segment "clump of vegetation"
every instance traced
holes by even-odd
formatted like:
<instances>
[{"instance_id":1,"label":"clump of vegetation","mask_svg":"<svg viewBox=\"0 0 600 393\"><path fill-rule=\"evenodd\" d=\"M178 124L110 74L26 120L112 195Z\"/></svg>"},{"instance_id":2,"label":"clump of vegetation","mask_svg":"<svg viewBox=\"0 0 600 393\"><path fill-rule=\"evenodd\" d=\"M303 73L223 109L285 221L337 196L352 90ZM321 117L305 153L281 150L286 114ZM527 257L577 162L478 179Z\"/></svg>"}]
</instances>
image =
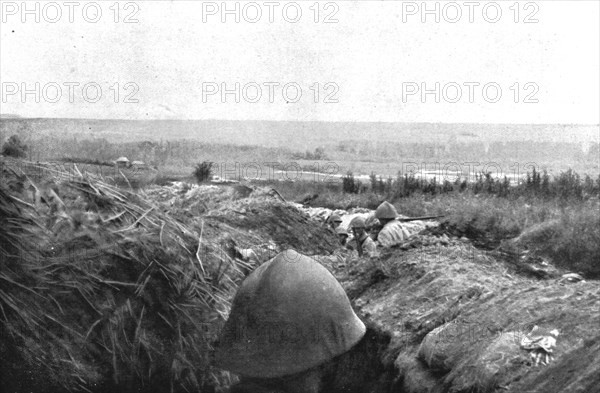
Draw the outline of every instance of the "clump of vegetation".
<instances>
[{"instance_id":1,"label":"clump of vegetation","mask_svg":"<svg viewBox=\"0 0 600 393\"><path fill-rule=\"evenodd\" d=\"M390 176L385 182L381 176L377 177L377 176L373 171L369 177L371 185L371 189L374 193L381 194L388 194L391 192L393 184L393 180Z\"/></svg>"},{"instance_id":2,"label":"clump of vegetation","mask_svg":"<svg viewBox=\"0 0 600 393\"><path fill-rule=\"evenodd\" d=\"M215 163L211 162L205 161L196 165L194 170L193 175L197 182L201 183L209 181L212 177L212 169Z\"/></svg>"},{"instance_id":3,"label":"clump of vegetation","mask_svg":"<svg viewBox=\"0 0 600 393\"><path fill-rule=\"evenodd\" d=\"M172 392L203 391L209 386L219 386L228 374L210 368L211 343L215 340L219 323L223 321L230 306L229 302L246 268L217 250L208 249L197 255L200 234L194 226L185 226L165 213L144 196L122 190L103 182L92 174L68 175L55 169L19 166L8 163L2 169L3 181L0 185L0 279L2 286L0 293L0 332L3 338L0 347L0 364L4 389L12 391L168 391Z\"/></svg>"},{"instance_id":4,"label":"clump of vegetation","mask_svg":"<svg viewBox=\"0 0 600 393\"><path fill-rule=\"evenodd\" d=\"M600 227L598 219L600 211L600 203L596 198L585 201L572 201L567 208L560 199L549 199L522 196L516 199L500 198L488 195L458 194L449 194L430 198L424 203L428 210L417 212L421 214L438 214L445 211L446 215L441 224L442 229L459 237L465 236L471 239L476 246L488 249L498 249L509 252L512 258L518 258L525 250L530 258L542 257L562 268L581 273L590 278L600 278ZM415 196L403 200L399 203L400 211L406 212L410 206L417 205L422 208L424 204L422 197Z\"/></svg>"},{"instance_id":5,"label":"clump of vegetation","mask_svg":"<svg viewBox=\"0 0 600 393\"><path fill-rule=\"evenodd\" d=\"M342 179L342 189L344 193L357 194L366 191L366 187L363 186L360 181L355 179L352 172L348 172Z\"/></svg>"},{"instance_id":6,"label":"clump of vegetation","mask_svg":"<svg viewBox=\"0 0 600 393\"><path fill-rule=\"evenodd\" d=\"M28 146L22 142L18 135L12 135L4 144L2 150L2 154L6 156L17 158L23 158L27 156Z\"/></svg>"},{"instance_id":7,"label":"clump of vegetation","mask_svg":"<svg viewBox=\"0 0 600 393\"><path fill-rule=\"evenodd\" d=\"M555 233L555 236L543 244L539 244L539 251L542 253L546 252L558 266L569 268L576 272L581 272L590 277L600 278L600 227L599 217L600 211L597 206L594 210L580 209L572 209L568 211L561 217L560 226L560 230Z\"/></svg>"},{"instance_id":8,"label":"clump of vegetation","mask_svg":"<svg viewBox=\"0 0 600 393\"><path fill-rule=\"evenodd\" d=\"M507 199L499 198L468 196L457 197L445 196L439 197L439 202L444 201L447 207L448 214L442 222L442 227L459 237L465 236L474 241L476 245L488 249L497 248L503 240L510 239L518 236L527 225L539 222L535 217L535 211L530 209L522 200L522 205L516 205Z\"/></svg>"},{"instance_id":9,"label":"clump of vegetation","mask_svg":"<svg viewBox=\"0 0 600 393\"><path fill-rule=\"evenodd\" d=\"M292 156L293 159L314 160L326 160L330 159L327 156L323 147L317 147L314 151L314 152L307 151L303 154L294 153Z\"/></svg>"}]
</instances>

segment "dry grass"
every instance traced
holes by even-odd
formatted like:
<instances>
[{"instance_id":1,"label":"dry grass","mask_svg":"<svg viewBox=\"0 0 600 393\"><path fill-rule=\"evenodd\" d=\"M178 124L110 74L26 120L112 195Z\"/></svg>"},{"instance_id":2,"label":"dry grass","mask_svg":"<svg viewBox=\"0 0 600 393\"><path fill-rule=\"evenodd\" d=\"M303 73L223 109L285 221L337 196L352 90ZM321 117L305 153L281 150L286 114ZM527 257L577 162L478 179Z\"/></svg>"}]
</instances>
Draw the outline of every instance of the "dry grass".
<instances>
[{"instance_id":1,"label":"dry grass","mask_svg":"<svg viewBox=\"0 0 600 393\"><path fill-rule=\"evenodd\" d=\"M6 159L0 162L3 181L0 187L0 213L3 222L0 232L0 329L5 339L0 345L0 366L5 388L16 391L129 391L150 392L211 391L230 384L230 374L211 368L211 348L227 315L238 284L257 264L270 258L284 248L292 248L309 255L328 253L337 243L335 236L317 226L298 210L270 195L268 190L248 188L250 195L245 195L243 186L199 186L187 183L150 187L134 191L131 187L119 188L97 174L80 171L76 164L68 172L59 167ZM258 260L242 261L240 250L253 249Z\"/></svg>"},{"instance_id":2,"label":"dry grass","mask_svg":"<svg viewBox=\"0 0 600 393\"><path fill-rule=\"evenodd\" d=\"M209 353L219 325L229 310L229 301L243 275L244 266L224 253L209 249L200 256L197 252L202 234L164 213L149 198L109 185L96 176L86 173L72 174L30 163L7 161L2 164L2 185L0 189L0 213L3 223L0 232L0 282L0 325L4 339L0 347L3 383L8 390L46 391L50 390L195 391L205 386L217 386L228 376L210 369Z\"/></svg>"}]
</instances>

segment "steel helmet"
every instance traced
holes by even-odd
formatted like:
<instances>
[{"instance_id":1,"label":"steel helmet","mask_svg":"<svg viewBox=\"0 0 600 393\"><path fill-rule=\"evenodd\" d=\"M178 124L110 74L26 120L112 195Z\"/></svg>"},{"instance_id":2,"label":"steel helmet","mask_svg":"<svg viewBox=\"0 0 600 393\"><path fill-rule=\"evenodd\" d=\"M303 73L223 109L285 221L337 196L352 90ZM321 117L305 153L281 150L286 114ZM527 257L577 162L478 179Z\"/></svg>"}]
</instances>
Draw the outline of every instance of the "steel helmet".
<instances>
[{"instance_id":1,"label":"steel helmet","mask_svg":"<svg viewBox=\"0 0 600 393\"><path fill-rule=\"evenodd\" d=\"M376 210L375 215L376 218L381 219L393 219L397 218L398 214L394 206L385 200L384 202L380 204Z\"/></svg>"},{"instance_id":2,"label":"steel helmet","mask_svg":"<svg viewBox=\"0 0 600 393\"><path fill-rule=\"evenodd\" d=\"M351 220L350 225L349 223L350 228L365 228L365 219L359 215Z\"/></svg>"},{"instance_id":3,"label":"steel helmet","mask_svg":"<svg viewBox=\"0 0 600 393\"><path fill-rule=\"evenodd\" d=\"M346 229L340 226L336 228L335 231L337 235L342 235L349 236L349 235Z\"/></svg>"},{"instance_id":4,"label":"steel helmet","mask_svg":"<svg viewBox=\"0 0 600 393\"><path fill-rule=\"evenodd\" d=\"M274 378L301 372L320 365L349 350L364 337L366 329L364 323L355 315L348 298L340 284L328 270L310 257L289 250L281 253L252 272L242 283L234 299L229 317L223 328L215 354L216 366L248 377L261 378Z\"/></svg>"},{"instance_id":5,"label":"steel helmet","mask_svg":"<svg viewBox=\"0 0 600 393\"><path fill-rule=\"evenodd\" d=\"M329 219L329 222L342 222L342 218L337 214L332 214Z\"/></svg>"},{"instance_id":6,"label":"steel helmet","mask_svg":"<svg viewBox=\"0 0 600 393\"><path fill-rule=\"evenodd\" d=\"M379 219L375 217L374 213L373 215L371 215L366 219L365 224L366 228L371 228L375 226L379 226L380 224Z\"/></svg>"}]
</instances>

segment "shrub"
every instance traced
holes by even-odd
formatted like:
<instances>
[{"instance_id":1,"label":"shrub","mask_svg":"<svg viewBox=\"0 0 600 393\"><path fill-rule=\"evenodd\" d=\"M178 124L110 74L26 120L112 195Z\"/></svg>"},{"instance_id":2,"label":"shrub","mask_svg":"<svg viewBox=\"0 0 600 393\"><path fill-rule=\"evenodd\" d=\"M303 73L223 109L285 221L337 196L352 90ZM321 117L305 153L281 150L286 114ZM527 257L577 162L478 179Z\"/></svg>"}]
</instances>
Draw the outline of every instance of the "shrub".
<instances>
[{"instance_id":1,"label":"shrub","mask_svg":"<svg viewBox=\"0 0 600 393\"><path fill-rule=\"evenodd\" d=\"M458 198L446 197L440 197L440 203L444 202L451 213L444 219L444 225L448 227L458 236L464 235L474 240L477 245L487 248L495 248L505 239L513 238L519 234L526 219L525 215L530 214L525 207L516 206L504 198L486 197L470 194Z\"/></svg>"},{"instance_id":2,"label":"shrub","mask_svg":"<svg viewBox=\"0 0 600 393\"><path fill-rule=\"evenodd\" d=\"M12 135L3 146L2 151L2 155L18 158L24 158L27 154L28 146L23 143L17 135Z\"/></svg>"},{"instance_id":3,"label":"shrub","mask_svg":"<svg viewBox=\"0 0 600 393\"><path fill-rule=\"evenodd\" d=\"M342 178L342 188L344 193L358 193L360 189L360 181L356 181L352 173L353 172L348 172L346 176Z\"/></svg>"},{"instance_id":4,"label":"shrub","mask_svg":"<svg viewBox=\"0 0 600 393\"><path fill-rule=\"evenodd\" d=\"M600 226L597 211L585 209L568 209L562 216L560 224L560 230L556 231L555 235L545 244L538 245L540 249L547 253L557 265L571 270L575 272L579 272L591 278L596 278L600 277Z\"/></svg>"},{"instance_id":5,"label":"shrub","mask_svg":"<svg viewBox=\"0 0 600 393\"><path fill-rule=\"evenodd\" d=\"M196 179L198 183L206 182L212 178L212 169L215 163L211 162L205 161L204 162L197 164L194 170L193 175Z\"/></svg>"},{"instance_id":6,"label":"shrub","mask_svg":"<svg viewBox=\"0 0 600 393\"><path fill-rule=\"evenodd\" d=\"M378 190L378 185L376 173L372 172L369 177L370 178L371 188L372 192L377 192Z\"/></svg>"},{"instance_id":7,"label":"shrub","mask_svg":"<svg viewBox=\"0 0 600 393\"><path fill-rule=\"evenodd\" d=\"M562 172L559 176L555 181L555 185L556 191L557 196L562 199L568 199L572 198L579 199L583 199L583 187L580 176L576 173L570 169L566 172Z\"/></svg>"}]
</instances>

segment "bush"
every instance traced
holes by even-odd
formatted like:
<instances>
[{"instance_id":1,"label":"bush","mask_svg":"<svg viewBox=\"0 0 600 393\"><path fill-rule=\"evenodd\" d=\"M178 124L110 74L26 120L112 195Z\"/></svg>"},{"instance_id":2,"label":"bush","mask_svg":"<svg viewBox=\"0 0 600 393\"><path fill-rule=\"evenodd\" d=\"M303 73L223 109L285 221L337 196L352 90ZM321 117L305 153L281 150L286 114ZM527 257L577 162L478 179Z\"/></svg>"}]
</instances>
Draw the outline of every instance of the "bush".
<instances>
[{"instance_id":1,"label":"bush","mask_svg":"<svg viewBox=\"0 0 600 393\"><path fill-rule=\"evenodd\" d=\"M348 172L346 176L342 178L342 188L344 193L358 193L360 189L360 181L356 181L352 173L353 172Z\"/></svg>"},{"instance_id":2,"label":"bush","mask_svg":"<svg viewBox=\"0 0 600 393\"><path fill-rule=\"evenodd\" d=\"M193 175L196 179L198 183L202 183L208 181L212 178L212 169L215 163L211 162L205 161L196 165L194 170Z\"/></svg>"},{"instance_id":3,"label":"bush","mask_svg":"<svg viewBox=\"0 0 600 393\"><path fill-rule=\"evenodd\" d=\"M600 228L596 209L567 209L561 218L560 225L560 230L556 231L555 235L545 244L538 245L541 252L546 253L557 265L575 272L579 272L590 278L596 278L600 277Z\"/></svg>"},{"instance_id":4,"label":"bush","mask_svg":"<svg viewBox=\"0 0 600 393\"><path fill-rule=\"evenodd\" d=\"M528 217L532 213L522 206L517 206L508 200L503 198L480 196L473 194L468 194L454 197L448 196L440 196L438 201L439 205L445 205L450 214L447 215L442 224L457 236L466 236L473 240L476 245L489 249L497 247L503 240L516 237L521 231Z\"/></svg>"},{"instance_id":5,"label":"bush","mask_svg":"<svg viewBox=\"0 0 600 393\"><path fill-rule=\"evenodd\" d=\"M18 158L24 158L27 154L28 146L23 143L17 135L12 135L3 146L2 151L2 155Z\"/></svg>"}]
</instances>

